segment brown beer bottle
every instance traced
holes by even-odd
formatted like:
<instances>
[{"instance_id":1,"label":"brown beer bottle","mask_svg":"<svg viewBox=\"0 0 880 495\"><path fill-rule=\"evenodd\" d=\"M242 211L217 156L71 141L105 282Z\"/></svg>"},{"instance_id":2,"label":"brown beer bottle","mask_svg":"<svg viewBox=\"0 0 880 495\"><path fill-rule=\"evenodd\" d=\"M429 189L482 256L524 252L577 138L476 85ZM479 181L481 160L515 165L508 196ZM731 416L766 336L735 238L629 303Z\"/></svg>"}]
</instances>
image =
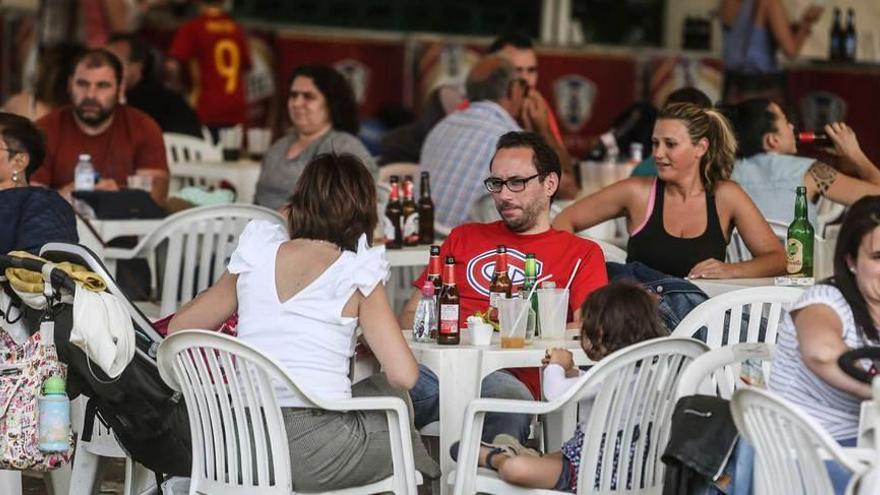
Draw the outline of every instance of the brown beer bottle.
<instances>
[{"instance_id":1,"label":"brown beer bottle","mask_svg":"<svg viewBox=\"0 0 880 495\"><path fill-rule=\"evenodd\" d=\"M414 200L414 185L412 176L405 176L403 185L404 197L402 205L402 214L401 221L402 225L403 245L408 246L415 246L419 244L419 222L420 220L417 206Z\"/></svg>"},{"instance_id":2,"label":"brown beer bottle","mask_svg":"<svg viewBox=\"0 0 880 495\"><path fill-rule=\"evenodd\" d=\"M454 277L455 261L453 256L447 256L443 276L443 289L439 299L439 310L440 316L437 343L444 345L456 345L460 343L459 315L460 311L460 301L459 292L456 286Z\"/></svg>"},{"instance_id":3,"label":"brown beer bottle","mask_svg":"<svg viewBox=\"0 0 880 495\"><path fill-rule=\"evenodd\" d=\"M498 300L511 297L512 284L508 272L508 265L506 247L502 245L498 245L496 251L495 267L489 289L490 293L488 315L491 320L497 322L498 320Z\"/></svg>"},{"instance_id":4,"label":"brown beer bottle","mask_svg":"<svg viewBox=\"0 0 880 495\"><path fill-rule=\"evenodd\" d=\"M427 281L430 281L434 287L434 306L437 313L434 321L439 321L439 297L442 291L442 280L441 276L442 262L440 258L440 247L436 245L432 245L430 248L430 253L428 269ZM436 331L435 329L430 338L436 342Z\"/></svg>"},{"instance_id":5,"label":"brown beer bottle","mask_svg":"<svg viewBox=\"0 0 880 495\"><path fill-rule=\"evenodd\" d=\"M401 228L402 206L400 201L399 176L391 176L390 181L390 193L383 221L383 226L386 248L391 249L398 249L402 247L402 233Z\"/></svg>"},{"instance_id":6,"label":"brown beer bottle","mask_svg":"<svg viewBox=\"0 0 880 495\"><path fill-rule=\"evenodd\" d=\"M420 189L420 198L418 202L419 222L419 243L427 245L433 244L434 240L434 205L431 196L429 172L421 172Z\"/></svg>"}]
</instances>

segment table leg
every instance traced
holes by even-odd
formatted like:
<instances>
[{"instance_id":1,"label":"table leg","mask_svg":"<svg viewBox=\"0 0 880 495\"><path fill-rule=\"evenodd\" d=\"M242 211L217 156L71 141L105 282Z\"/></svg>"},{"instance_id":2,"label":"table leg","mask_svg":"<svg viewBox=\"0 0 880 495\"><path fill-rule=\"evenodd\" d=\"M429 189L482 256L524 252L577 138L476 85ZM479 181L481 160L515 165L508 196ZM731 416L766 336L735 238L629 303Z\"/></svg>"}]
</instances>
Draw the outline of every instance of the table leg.
<instances>
[{"instance_id":1,"label":"table leg","mask_svg":"<svg viewBox=\"0 0 880 495\"><path fill-rule=\"evenodd\" d=\"M438 376L440 400L440 423L439 427L440 443L439 459L442 473L441 490L442 495L450 493L451 487L447 485L449 474L457 468L449 453L451 445L460 439L465 411L467 406L471 400L479 397L480 389L479 371L480 361L480 349L454 348L447 350L426 350L416 353L417 360L429 368Z\"/></svg>"}]
</instances>

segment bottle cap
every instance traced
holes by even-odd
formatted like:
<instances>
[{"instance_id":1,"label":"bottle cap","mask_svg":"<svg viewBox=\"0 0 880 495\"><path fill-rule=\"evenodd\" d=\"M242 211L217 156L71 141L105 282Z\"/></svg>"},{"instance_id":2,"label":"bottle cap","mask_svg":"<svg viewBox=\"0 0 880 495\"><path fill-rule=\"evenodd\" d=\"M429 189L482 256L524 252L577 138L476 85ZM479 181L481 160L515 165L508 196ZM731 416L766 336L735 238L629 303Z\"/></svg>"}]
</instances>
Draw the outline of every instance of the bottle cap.
<instances>
[{"instance_id":1,"label":"bottle cap","mask_svg":"<svg viewBox=\"0 0 880 495\"><path fill-rule=\"evenodd\" d=\"M421 291L422 295L427 296L433 296L434 294L434 286L432 282L428 280L426 280L421 289Z\"/></svg>"},{"instance_id":2,"label":"bottle cap","mask_svg":"<svg viewBox=\"0 0 880 495\"><path fill-rule=\"evenodd\" d=\"M78 157L79 161L90 161L91 157L89 154L79 154Z\"/></svg>"},{"instance_id":3,"label":"bottle cap","mask_svg":"<svg viewBox=\"0 0 880 495\"><path fill-rule=\"evenodd\" d=\"M62 377L57 375L53 375L46 380L43 385L43 391L44 395L65 395L65 382Z\"/></svg>"}]
</instances>

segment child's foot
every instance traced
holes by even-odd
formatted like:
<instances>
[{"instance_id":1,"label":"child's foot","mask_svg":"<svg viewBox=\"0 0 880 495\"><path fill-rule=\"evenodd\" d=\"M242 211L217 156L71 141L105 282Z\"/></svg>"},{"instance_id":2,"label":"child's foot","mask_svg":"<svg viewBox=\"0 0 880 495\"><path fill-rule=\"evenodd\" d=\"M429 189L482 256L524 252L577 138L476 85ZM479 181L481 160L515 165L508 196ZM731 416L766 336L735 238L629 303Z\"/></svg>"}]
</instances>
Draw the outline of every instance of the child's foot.
<instances>
[{"instance_id":1,"label":"child's foot","mask_svg":"<svg viewBox=\"0 0 880 495\"><path fill-rule=\"evenodd\" d=\"M485 442L481 442L478 454L478 466L497 470L497 461L496 456L500 454L509 457L517 455L511 447L504 445L496 445ZM450 456L456 461L458 460L459 448L459 442L454 442L450 449Z\"/></svg>"},{"instance_id":2,"label":"child's foot","mask_svg":"<svg viewBox=\"0 0 880 495\"><path fill-rule=\"evenodd\" d=\"M514 436L504 433L495 436L493 440L493 445L501 447L502 446L511 449L515 455L523 455L535 457L541 457L541 453L534 449L523 446Z\"/></svg>"}]
</instances>

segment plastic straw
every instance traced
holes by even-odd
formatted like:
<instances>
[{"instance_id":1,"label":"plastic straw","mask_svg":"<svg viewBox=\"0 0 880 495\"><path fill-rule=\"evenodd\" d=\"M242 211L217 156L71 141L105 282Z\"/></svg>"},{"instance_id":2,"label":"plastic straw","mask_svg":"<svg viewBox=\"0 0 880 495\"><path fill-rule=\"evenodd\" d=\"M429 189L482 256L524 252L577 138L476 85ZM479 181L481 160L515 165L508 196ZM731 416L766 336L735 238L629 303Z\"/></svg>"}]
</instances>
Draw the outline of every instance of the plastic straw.
<instances>
[{"instance_id":1,"label":"plastic straw","mask_svg":"<svg viewBox=\"0 0 880 495\"><path fill-rule=\"evenodd\" d=\"M582 260L579 258L576 263L573 270L572 271L567 283L565 287L566 290L569 290L575 276L580 266Z\"/></svg>"},{"instance_id":2,"label":"plastic straw","mask_svg":"<svg viewBox=\"0 0 880 495\"><path fill-rule=\"evenodd\" d=\"M538 286L539 284L552 278L552 274L541 278L537 280L530 290L525 299L526 301L530 300L532 295ZM516 328L524 315L531 306L530 304L526 304L520 312L520 313L514 322L512 328Z\"/></svg>"}]
</instances>

